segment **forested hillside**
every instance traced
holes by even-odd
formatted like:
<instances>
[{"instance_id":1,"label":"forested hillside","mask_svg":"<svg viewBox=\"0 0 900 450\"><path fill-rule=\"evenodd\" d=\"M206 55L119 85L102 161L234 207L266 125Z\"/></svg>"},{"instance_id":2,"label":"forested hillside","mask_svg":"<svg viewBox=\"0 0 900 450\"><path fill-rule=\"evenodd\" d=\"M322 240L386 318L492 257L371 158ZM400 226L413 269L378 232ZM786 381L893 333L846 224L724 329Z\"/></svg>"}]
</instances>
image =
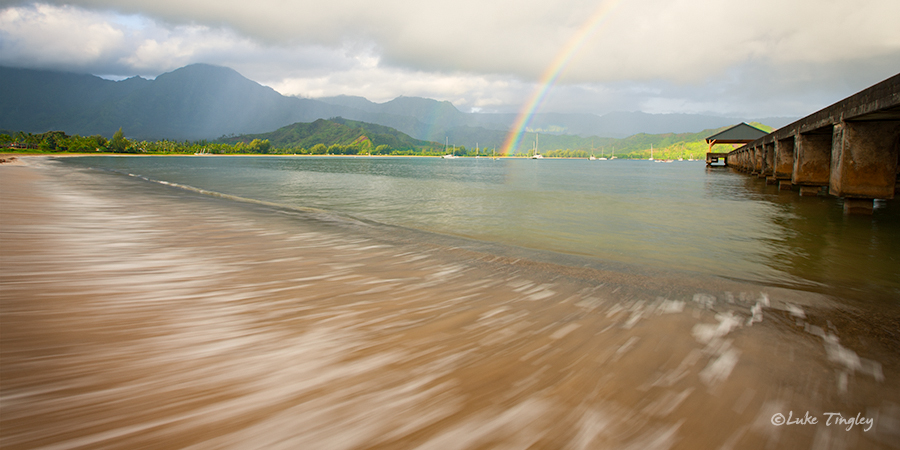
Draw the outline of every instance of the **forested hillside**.
<instances>
[{"instance_id":1,"label":"forested hillside","mask_svg":"<svg viewBox=\"0 0 900 450\"><path fill-rule=\"evenodd\" d=\"M249 143L255 140L268 140L273 148L281 152L321 154L365 154L432 153L442 151L442 146L436 143L415 139L392 128L379 125L349 120L338 117L327 120L320 119L310 123L296 123L268 133L256 134L222 138L219 142L234 144L241 142Z\"/></svg>"}]
</instances>

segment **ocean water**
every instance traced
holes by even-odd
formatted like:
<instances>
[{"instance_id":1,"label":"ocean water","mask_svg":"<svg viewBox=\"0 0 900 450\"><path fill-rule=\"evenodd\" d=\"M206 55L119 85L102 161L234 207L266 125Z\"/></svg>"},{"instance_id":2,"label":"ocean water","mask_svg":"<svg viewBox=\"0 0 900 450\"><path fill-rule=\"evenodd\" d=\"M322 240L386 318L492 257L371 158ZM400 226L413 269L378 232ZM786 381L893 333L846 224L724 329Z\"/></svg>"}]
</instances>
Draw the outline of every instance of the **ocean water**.
<instances>
[{"instance_id":1,"label":"ocean water","mask_svg":"<svg viewBox=\"0 0 900 450\"><path fill-rule=\"evenodd\" d=\"M0 166L0 445L5 449L257 448L276 449L619 449L895 448L900 440L900 347L897 300L897 206L880 201L873 217L844 217L839 200L827 197L800 198L731 171L690 162L511 160L448 160L418 158L164 157L94 157L29 160L22 166Z\"/></svg>"},{"instance_id":2,"label":"ocean water","mask_svg":"<svg viewBox=\"0 0 900 450\"><path fill-rule=\"evenodd\" d=\"M273 157L94 157L62 160L67 164L111 170L193 188L297 208L311 208L338 215L482 241L591 258L575 264L626 264L633 270L644 268L672 270L830 292L837 289L850 295L861 290L884 301L900 298L900 206L895 202L877 202L874 217L846 217L839 199L823 195L812 198L778 190L757 179L722 168L707 168L704 162L682 162L492 159Z\"/></svg>"}]
</instances>

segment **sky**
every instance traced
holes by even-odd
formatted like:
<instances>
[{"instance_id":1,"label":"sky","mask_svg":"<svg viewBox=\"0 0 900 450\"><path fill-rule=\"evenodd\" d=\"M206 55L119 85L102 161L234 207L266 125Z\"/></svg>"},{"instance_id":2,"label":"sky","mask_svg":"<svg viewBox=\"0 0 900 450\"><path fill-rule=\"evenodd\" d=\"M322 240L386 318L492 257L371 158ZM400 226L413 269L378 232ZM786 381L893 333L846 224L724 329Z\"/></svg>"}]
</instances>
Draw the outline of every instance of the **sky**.
<instances>
[{"instance_id":1,"label":"sky","mask_svg":"<svg viewBox=\"0 0 900 450\"><path fill-rule=\"evenodd\" d=\"M530 107L540 112L604 114L615 111L641 111L649 113L692 113L744 117L804 116L900 72L900 0L515 0L108 0L34 1L0 0L0 65L88 73L115 80L136 75L151 78L195 62L226 66L283 94L311 98L350 94L381 103L403 95L451 101L461 111L514 113Z\"/></svg>"}]
</instances>

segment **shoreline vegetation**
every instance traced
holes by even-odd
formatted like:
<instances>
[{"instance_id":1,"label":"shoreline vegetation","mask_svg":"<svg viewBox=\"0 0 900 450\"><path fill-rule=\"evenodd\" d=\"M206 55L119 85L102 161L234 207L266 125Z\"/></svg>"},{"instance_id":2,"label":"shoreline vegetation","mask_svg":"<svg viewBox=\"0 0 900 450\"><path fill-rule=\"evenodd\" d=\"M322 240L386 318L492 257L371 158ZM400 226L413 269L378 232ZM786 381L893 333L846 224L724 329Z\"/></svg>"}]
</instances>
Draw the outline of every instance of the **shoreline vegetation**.
<instances>
[{"instance_id":1,"label":"shoreline vegetation","mask_svg":"<svg viewBox=\"0 0 900 450\"><path fill-rule=\"evenodd\" d=\"M213 141L136 140L126 138L121 128L110 138L100 135L85 136L69 135L62 131L50 131L42 133L14 132L0 130L0 152L12 154L87 155L129 154L134 155L230 155L315 156L424 156L437 157L449 154L459 157L495 157L526 158L531 156L531 152L521 152L503 156L494 148L467 148L463 146L448 147L439 143L417 140L387 127L335 118L328 120L321 119L309 124L297 123L269 133L237 136L225 136ZM603 139L614 143L599 148L547 149L541 152L544 158L567 159L587 159L591 157L617 159L648 159L677 160L704 160L708 147L702 137L706 132L688 134L635 135L624 139ZM733 147L729 145L716 145L712 151L729 152ZM772 129L760 124L755 124L759 128Z\"/></svg>"}]
</instances>

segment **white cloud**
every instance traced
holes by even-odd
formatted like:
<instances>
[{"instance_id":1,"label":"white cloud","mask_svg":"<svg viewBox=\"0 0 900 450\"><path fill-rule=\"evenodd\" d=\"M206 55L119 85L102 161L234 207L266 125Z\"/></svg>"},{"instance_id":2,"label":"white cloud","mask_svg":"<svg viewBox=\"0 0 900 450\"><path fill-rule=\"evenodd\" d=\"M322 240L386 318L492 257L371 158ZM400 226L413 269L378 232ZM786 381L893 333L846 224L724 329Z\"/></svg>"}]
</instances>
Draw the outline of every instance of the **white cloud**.
<instances>
[{"instance_id":1,"label":"white cloud","mask_svg":"<svg viewBox=\"0 0 900 450\"><path fill-rule=\"evenodd\" d=\"M70 7L53 7L45 5L38 5L33 8L11 8L0 10L0 52L3 64L28 66L89 67L107 62L116 52L120 52L124 44L125 32L103 21L95 20L97 14Z\"/></svg>"},{"instance_id":2,"label":"white cloud","mask_svg":"<svg viewBox=\"0 0 900 450\"><path fill-rule=\"evenodd\" d=\"M290 46L299 44L340 48L351 42L369 42L377 46L384 63L419 70L449 72L457 71L511 75L534 81L599 10L603 17L568 70L568 79L575 82L604 82L636 79L667 79L697 83L738 63L754 60L776 64L803 62L827 64L852 58L900 55L900 27L896 26L900 3L895 0L762 0L752 3L735 0L440 0L417 2L401 0L333 0L326 2L259 0L58 0L54 3L109 9L128 14L141 14L177 25L198 24L213 28L227 28L265 45Z\"/></svg>"},{"instance_id":3,"label":"white cloud","mask_svg":"<svg viewBox=\"0 0 900 450\"><path fill-rule=\"evenodd\" d=\"M892 0L864 0L857 2L826 0L761 0L753 3L716 0L641 0L622 3L588 42L570 71L570 79L581 81L649 80L660 79L686 83L703 83L713 76L725 73L729 68L749 62L776 67L815 64L825 68L861 58L891 58L900 63L900 27L896 26L896 18L900 16L900 2Z\"/></svg>"},{"instance_id":4,"label":"white cloud","mask_svg":"<svg viewBox=\"0 0 900 450\"><path fill-rule=\"evenodd\" d=\"M483 76L463 73L451 74L430 73L396 68L383 67L369 63L341 71L333 71L326 74L308 77L290 77L265 84L284 94L313 98L343 95L361 96L375 102L389 101L399 96L417 96L449 101L462 110L475 107L485 111L492 111L494 107L515 108L520 98L524 97L532 86L526 83L514 82L504 78L493 76Z\"/></svg>"},{"instance_id":5,"label":"white cloud","mask_svg":"<svg viewBox=\"0 0 900 450\"><path fill-rule=\"evenodd\" d=\"M274 73L324 71L345 68L362 62L338 50L309 45L287 46L265 45L227 28L191 23L169 25L138 16L126 16L103 11L91 11L68 6L51 6L44 4L38 4L0 9L0 64L36 68L59 68L90 71L94 73L125 75L138 74L152 76L195 62L204 62L248 69L271 79Z\"/></svg>"}]
</instances>

